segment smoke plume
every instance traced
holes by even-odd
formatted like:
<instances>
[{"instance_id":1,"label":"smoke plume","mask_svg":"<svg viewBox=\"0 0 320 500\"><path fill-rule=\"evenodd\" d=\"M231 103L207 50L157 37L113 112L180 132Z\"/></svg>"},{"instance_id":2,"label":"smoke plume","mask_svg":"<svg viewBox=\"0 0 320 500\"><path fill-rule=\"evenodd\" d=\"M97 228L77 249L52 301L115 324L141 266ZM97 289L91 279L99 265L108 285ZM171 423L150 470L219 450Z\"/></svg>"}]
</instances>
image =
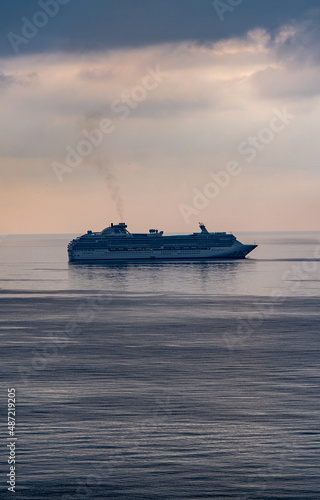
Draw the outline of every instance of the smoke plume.
<instances>
[{"instance_id":1,"label":"smoke plume","mask_svg":"<svg viewBox=\"0 0 320 500\"><path fill-rule=\"evenodd\" d=\"M112 172L110 167L112 165L110 161L106 159L102 160L98 158L93 158L103 153L96 150L91 157L86 158L85 161L88 165L95 167L97 173L104 181L111 198L115 205L116 211L121 221L123 221L123 201L120 192L120 187L116 177ZM92 111L88 113L78 121L77 126L79 133L84 129L89 130L99 129L99 124L103 115L101 111L97 112Z\"/></svg>"},{"instance_id":2,"label":"smoke plume","mask_svg":"<svg viewBox=\"0 0 320 500\"><path fill-rule=\"evenodd\" d=\"M114 202L117 213L121 221L123 221L123 201L120 192L120 187L116 178L114 174L110 171L110 167L111 163L107 160L104 161L96 159L97 160L92 160L92 163L95 167L98 174L105 182L111 198Z\"/></svg>"}]
</instances>

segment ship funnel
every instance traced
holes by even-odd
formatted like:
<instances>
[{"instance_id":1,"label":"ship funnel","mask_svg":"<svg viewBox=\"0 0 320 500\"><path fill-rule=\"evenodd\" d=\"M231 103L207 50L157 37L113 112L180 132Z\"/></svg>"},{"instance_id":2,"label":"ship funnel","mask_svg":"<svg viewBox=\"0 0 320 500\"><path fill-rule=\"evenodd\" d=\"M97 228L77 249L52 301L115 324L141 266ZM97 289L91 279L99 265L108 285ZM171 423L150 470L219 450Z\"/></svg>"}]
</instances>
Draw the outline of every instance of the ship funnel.
<instances>
[{"instance_id":1,"label":"ship funnel","mask_svg":"<svg viewBox=\"0 0 320 500\"><path fill-rule=\"evenodd\" d=\"M199 226L201 230L201 233L208 233L208 232L203 222L199 222Z\"/></svg>"}]
</instances>

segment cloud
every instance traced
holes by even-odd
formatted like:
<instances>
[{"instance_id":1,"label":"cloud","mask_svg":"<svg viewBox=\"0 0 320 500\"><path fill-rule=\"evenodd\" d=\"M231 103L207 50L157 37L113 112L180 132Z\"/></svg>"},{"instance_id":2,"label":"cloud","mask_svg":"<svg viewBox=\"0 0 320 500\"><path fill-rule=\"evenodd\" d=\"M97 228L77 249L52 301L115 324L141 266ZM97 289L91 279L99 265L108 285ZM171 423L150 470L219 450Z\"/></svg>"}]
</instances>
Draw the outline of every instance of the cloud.
<instances>
[{"instance_id":1,"label":"cloud","mask_svg":"<svg viewBox=\"0 0 320 500\"><path fill-rule=\"evenodd\" d=\"M11 85L16 82L16 80L13 76L9 75L4 75L1 71L0 74L0 88L7 87L5 86Z\"/></svg>"},{"instance_id":2,"label":"cloud","mask_svg":"<svg viewBox=\"0 0 320 500\"><path fill-rule=\"evenodd\" d=\"M254 74L252 78L252 83L257 89L260 96L266 98L289 99L301 98L310 99L320 94L320 88L319 84L320 78L320 67L310 67L306 65L304 68L291 68L285 67L279 68L269 67Z\"/></svg>"},{"instance_id":3,"label":"cloud","mask_svg":"<svg viewBox=\"0 0 320 500\"><path fill-rule=\"evenodd\" d=\"M268 31L277 30L281 26L313 18L319 4L318 0L307 0L296 2L289 0L245 0L226 14L223 23L219 19L212 0L147 0L109 0L86 0L66 1L59 6L58 0L50 0L52 10L52 4L57 5L43 26L34 30L36 34L19 46L19 54L40 54L58 52L90 53L120 49L139 48L170 43L174 44L192 41L202 44L213 43L234 37L241 38L249 31L261 28ZM0 53L2 57L10 57L15 54L8 38L8 33L23 35L24 18L31 23L37 18L37 13L45 10L41 5L46 4L46 0L36 1L15 0L14 2L0 2L0 23L2 38Z\"/></svg>"},{"instance_id":4,"label":"cloud","mask_svg":"<svg viewBox=\"0 0 320 500\"><path fill-rule=\"evenodd\" d=\"M37 74L35 73L28 73L23 75L15 74L5 74L2 72L0 72L0 88L4 89L4 88L15 85L23 86L27 86L31 85L33 81L37 78Z\"/></svg>"},{"instance_id":5,"label":"cloud","mask_svg":"<svg viewBox=\"0 0 320 500\"><path fill-rule=\"evenodd\" d=\"M105 211L118 220L124 205L129 222L138 223L143 217L150 226L168 221L167 230L174 230L184 223L178 209L179 203L190 203L194 187L200 188L207 182L209 170L221 171L231 159L241 163L242 175L202 213L211 222L219 216L221 228L234 218L234 229L258 228L262 230L270 227L267 208L274 203L280 220L273 219L274 228L286 228L295 212L304 213L304 203L308 210L308 228L316 226L318 218L310 216L310 199L314 200L318 153L317 125L320 109L318 86L320 67L317 57L318 47L309 41L309 51L315 54L303 63L303 71L299 71L295 49L306 32L305 27L292 23L272 32L262 28L250 30L245 35L203 44L195 42L169 43L137 48L97 51L89 54L67 53L28 55L3 59L2 90L0 94L0 167L2 174L2 196L11 215L0 232L11 226L14 233L20 231L21 220L28 221L35 215L32 193L42 202L48 223L46 231L83 231L81 219L87 224L95 220L95 229L105 226ZM251 164L238 151L239 144L268 126L276 108L282 110L285 106L295 117L291 124L261 148ZM72 168L66 163L67 147L77 151L81 142L87 140L84 130L90 133L106 119L113 123L112 133L103 133L99 145L92 147L92 153ZM60 184L52 168L53 161L67 166ZM21 196L25 203L19 220L14 200L25 190L28 195ZM34 233L43 230L45 217L34 219ZM281 212L280 206L285 203L289 208ZM55 203L55 210L50 212L50 203ZM76 220L77 211L85 218ZM271 187L276 178L278 189Z\"/></svg>"}]
</instances>

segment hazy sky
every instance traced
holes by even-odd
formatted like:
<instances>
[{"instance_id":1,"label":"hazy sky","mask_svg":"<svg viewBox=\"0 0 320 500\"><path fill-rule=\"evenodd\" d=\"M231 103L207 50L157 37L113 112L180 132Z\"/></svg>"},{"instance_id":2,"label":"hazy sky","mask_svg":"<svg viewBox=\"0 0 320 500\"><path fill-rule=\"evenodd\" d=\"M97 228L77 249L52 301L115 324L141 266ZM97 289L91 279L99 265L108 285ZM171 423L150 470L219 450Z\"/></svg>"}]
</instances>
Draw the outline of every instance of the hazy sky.
<instances>
[{"instance_id":1,"label":"hazy sky","mask_svg":"<svg viewBox=\"0 0 320 500\"><path fill-rule=\"evenodd\" d=\"M198 220L204 220L209 230L319 230L320 196L319 152L320 84L320 4L317 0L13 0L0 3L1 42L0 47L0 136L1 204L0 233L81 233L89 229L100 230L111 222L125 221L132 231L154 227L168 231L196 231Z\"/></svg>"}]
</instances>

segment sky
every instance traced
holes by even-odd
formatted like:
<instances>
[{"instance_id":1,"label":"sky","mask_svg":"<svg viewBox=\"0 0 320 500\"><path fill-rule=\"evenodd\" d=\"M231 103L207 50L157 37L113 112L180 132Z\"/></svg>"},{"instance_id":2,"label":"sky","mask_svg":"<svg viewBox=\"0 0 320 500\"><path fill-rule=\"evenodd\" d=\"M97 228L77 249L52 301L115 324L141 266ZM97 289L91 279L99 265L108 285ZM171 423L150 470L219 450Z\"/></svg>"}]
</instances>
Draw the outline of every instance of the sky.
<instances>
[{"instance_id":1,"label":"sky","mask_svg":"<svg viewBox=\"0 0 320 500\"><path fill-rule=\"evenodd\" d=\"M319 137L320 97L320 5L318 0L14 0L0 3L0 182L0 234L78 233L101 230L112 222L126 222L132 232L157 228L166 232L195 232L200 220L212 231L318 231L320 207Z\"/></svg>"}]
</instances>

